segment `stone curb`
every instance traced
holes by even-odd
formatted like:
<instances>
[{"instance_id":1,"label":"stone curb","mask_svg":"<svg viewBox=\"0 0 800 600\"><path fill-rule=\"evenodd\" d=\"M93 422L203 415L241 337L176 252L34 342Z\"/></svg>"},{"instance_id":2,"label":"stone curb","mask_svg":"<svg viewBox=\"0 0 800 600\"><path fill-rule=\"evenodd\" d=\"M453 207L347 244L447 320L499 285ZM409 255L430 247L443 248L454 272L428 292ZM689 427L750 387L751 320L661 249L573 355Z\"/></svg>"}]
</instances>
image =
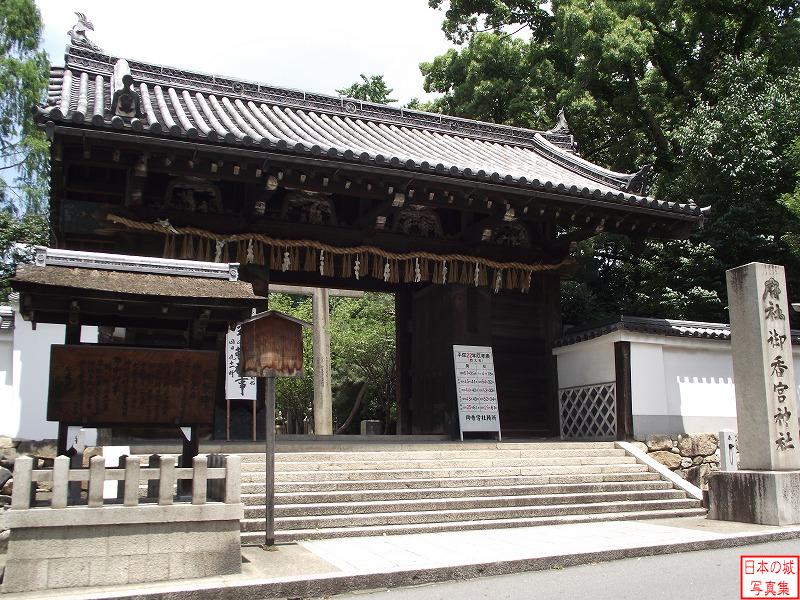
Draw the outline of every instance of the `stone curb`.
<instances>
[{"instance_id":1,"label":"stone curb","mask_svg":"<svg viewBox=\"0 0 800 600\"><path fill-rule=\"evenodd\" d=\"M616 447L623 449L631 456L637 459L639 463L647 465L651 471L657 472L664 478L671 482L673 486L686 492L690 497L702 501L703 497L702 491L697 487L676 474L666 467L654 459L650 457L632 444L624 441L615 441Z\"/></svg>"},{"instance_id":2,"label":"stone curb","mask_svg":"<svg viewBox=\"0 0 800 600\"><path fill-rule=\"evenodd\" d=\"M573 554L420 569L359 574L328 574L243 581L182 581L124 590L63 590L58 596L64 600L79 598L87 600L253 600L271 598L319 598L334 594L373 589L384 589L515 573L567 567L621 559L734 547L776 541L800 538L800 527L776 532L748 534L712 539ZM51 597L54 589L46 596L33 593L3 595L3 600L18 600Z\"/></svg>"}]
</instances>

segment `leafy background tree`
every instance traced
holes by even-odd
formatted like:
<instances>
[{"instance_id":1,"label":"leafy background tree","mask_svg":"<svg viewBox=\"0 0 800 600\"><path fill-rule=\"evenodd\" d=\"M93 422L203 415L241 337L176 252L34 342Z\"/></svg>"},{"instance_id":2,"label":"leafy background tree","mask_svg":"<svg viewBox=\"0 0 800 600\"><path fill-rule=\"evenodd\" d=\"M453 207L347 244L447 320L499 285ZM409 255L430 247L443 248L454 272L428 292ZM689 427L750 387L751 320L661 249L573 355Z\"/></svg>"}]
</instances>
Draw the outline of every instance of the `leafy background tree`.
<instances>
[{"instance_id":1,"label":"leafy background tree","mask_svg":"<svg viewBox=\"0 0 800 600\"><path fill-rule=\"evenodd\" d=\"M334 419L337 426L343 423L349 414L362 383L366 383L366 393L358 414L353 420L347 432L358 433L360 419L376 419L382 421L385 432L393 432L396 421L395 375L396 371L395 348L395 311L393 294L366 293L360 298L333 298L331 302L331 328L332 381L334 392Z\"/></svg>"},{"instance_id":2,"label":"leafy background tree","mask_svg":"<svg viewBox=\"0 0 800 600\"><path fill-rule=\"evenodd\" d=\"M334 431L344 422L350 413L362 384L367 384L364 398L346 433L358 433L361 419L376 419L382 421L385 432L393 432L396 420L395 375L395 329L393 296L388 294L366 293L360 298L333 297L330 302L331 370L333 401ZM276 384L276 407L289 432L303 432L303 421L313 422L313 343L311 329L304 329L304 373L302 377L279 378ZM281 294L270 294L270 308L308 321L312 320L312 301L310 297Z\"/></svg>"},{"instance_id":3,"label":"leafy background tree","mask_svg":"<svg viewBox=\"0 0 800 600\"><path fill-rule=\"evenodd\" d=\"M48 62L46 54L39 49L41 39L42 25L40 13L32 0L1 0L0 5L0 301L7 301L9 290L8 279L14 272L17 262L28 259L30 253L16 244L46 244L48 237L47 205L48 187L48 147L45 137L35 126L30 116L30 109L35 103L43 100L48 78Z\"/></svg>"},{"instance_id":4,"label":"leafy background tree","mask_svg":"<svg viewBox=\"0 0 800 600\"><path fill-rule=\"evenodd\" d=\"M654 194L665 200L692 201L714 210L687 241L645 240L602 234L580 245L575 279L563 285L564 318L566 323L577 324L621 314L727 321L724 270L754 260L785 264L791 288L798 284L798 200L791 193L797 183L798 71L800 64L800 1L720 0L713 2L646 0L450 0L442 27L446 36L460 46L421 65L426 91L442 94L433 104L447 114L544 129L553 124L558 107L564 107L582 156L616 170L632 171L648 163L655 166ZM444 0L429 0L431 8L443 8Z\"/></svg>"},{"instance_id":5,"label":"leafy background tree","mask_svg":"<svg viewBox=\"0 0 800 600\"><path fill-rule=\"evenodd\" d=\"M398 101L390 97L393 91L386 83L383 75L374 75L368 76L362 73L360 76L361 81L358 81L345 88L336 90L338 94L349 98L362 100L377 103L389 104Z\"/></svg>"}]
</instances>

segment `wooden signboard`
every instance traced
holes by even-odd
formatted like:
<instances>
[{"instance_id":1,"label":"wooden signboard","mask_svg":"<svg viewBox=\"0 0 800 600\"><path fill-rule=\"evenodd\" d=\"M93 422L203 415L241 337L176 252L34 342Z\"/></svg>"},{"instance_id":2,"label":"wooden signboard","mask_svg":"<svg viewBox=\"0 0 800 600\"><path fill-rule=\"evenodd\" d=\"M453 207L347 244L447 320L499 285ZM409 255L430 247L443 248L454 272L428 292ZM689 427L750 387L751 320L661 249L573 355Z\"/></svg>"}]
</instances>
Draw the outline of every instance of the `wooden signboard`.
<instances>
[{"instance_id":1,"label":"wooden signboard","mask_svg":"<svg viewBox=\"0 0 800 600\"><path fill-rule=\"evenodd\" d=\"M47 420L71 424L105 426L118 425L213 425L219 356L217 352L205 351L83 345L52 345L51 353Z\"/></svg>"},{"instance_id":2,"label":"wooden signboard","mask_svg":"<svg viewBox=\"0 0 800 600\"><path fill-rule=\"evenodd\" d=\"M462 441L464 432L497 432L500 437L500 426L497 391L492 351L492 347L453 345L460 431Z\"/></svg>"}]
</instances>

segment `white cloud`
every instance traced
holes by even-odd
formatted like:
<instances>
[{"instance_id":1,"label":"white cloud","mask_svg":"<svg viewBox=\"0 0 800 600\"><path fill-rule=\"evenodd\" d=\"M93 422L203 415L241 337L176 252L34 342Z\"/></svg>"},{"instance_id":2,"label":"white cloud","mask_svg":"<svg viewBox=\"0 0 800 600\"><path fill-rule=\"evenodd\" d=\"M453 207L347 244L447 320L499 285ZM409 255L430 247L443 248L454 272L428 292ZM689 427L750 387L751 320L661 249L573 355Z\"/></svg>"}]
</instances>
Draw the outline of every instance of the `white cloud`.
<instances>
[{"instance_id":1,"label":"white cloud","mask_svg":"<svg viewBox=\"0 0 800 600\"><path fill-rule=\"evenodd\" d=\"M38 0L44 23L44 45L53 64L62 64L68 31L76 21L73 11L80 10L94 24L95 32L89 32L89 38L110 54L171 66L208 72L322 93L330 93L357 80L360 73L385 75L386 82L395 90L393 96L404 103L413 97L425 98L418 64L444 52L450 46L440 28L444 13L429 8L426 0L227 0L223 2L203 0L141 0L121 4L98 0L82 0L78 3L61 0Z\"/></svg>"}]
</instances>

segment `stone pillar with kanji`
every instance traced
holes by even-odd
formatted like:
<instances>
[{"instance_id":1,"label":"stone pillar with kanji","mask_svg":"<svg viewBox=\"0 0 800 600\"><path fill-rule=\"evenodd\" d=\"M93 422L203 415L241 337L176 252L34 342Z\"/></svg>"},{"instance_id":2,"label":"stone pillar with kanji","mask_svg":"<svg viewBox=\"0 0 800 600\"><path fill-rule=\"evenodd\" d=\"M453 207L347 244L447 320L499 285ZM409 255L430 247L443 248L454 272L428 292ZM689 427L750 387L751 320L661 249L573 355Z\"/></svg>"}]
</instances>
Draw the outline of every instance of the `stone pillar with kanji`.
<instances>
[{"instance_id":1,"label":"stone pillar with kanji","mask_svg":"<svg viewBox=\"0 0 800 600\"><path fill-rule=\"evenodd\" d=\"M710 518L779 525L800 523L800 437L786 284L783 266L760 263L750 263L727 272L727 281L740 459L739 470L715 474L709 481Z\"/></svg>"}]
</instances>

